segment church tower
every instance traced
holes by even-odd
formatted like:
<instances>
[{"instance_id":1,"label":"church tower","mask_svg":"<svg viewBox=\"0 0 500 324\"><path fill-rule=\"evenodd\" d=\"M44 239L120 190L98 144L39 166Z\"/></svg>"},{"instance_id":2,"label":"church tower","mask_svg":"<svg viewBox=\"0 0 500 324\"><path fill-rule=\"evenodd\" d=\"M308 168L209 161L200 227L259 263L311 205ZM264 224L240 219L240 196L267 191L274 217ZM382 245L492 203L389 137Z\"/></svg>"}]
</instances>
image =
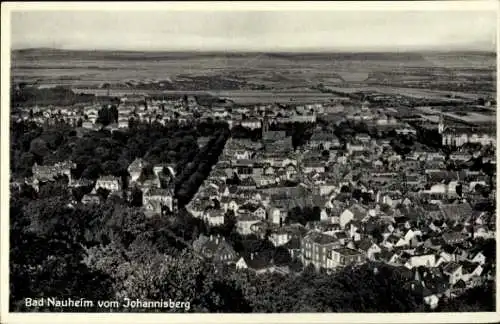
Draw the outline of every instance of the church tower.
<instances>
[{"instance_id":1,"label":"church tower","mask_svg":"<svg viewBox=\"0 0 500 324\"><path fill-rule=\"evenodd\" d=\"M262 125L262 131L263 137L265 137L264 134L266 134L269 130L269 121L268 116L265 115L263 118Z\"/></svg>"},{"instance_id":2,"label":"church tower","mask_svg":"<svg viewBox=\"0 0 500 324\"><path fill-rule=\"evenodd\" d=\"M442 114L440 114L438 129L439 134L442 134L444 132L445 128L444 119Z\"/></svg>"}]
</instances>

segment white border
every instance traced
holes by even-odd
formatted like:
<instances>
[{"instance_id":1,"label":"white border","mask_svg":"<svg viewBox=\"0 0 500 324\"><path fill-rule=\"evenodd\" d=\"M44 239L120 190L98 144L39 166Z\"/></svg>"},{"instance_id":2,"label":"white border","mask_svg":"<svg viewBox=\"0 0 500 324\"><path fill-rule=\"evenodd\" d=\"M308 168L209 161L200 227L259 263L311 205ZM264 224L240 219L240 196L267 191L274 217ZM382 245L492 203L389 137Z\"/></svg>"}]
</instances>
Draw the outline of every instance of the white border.
<instances>
[{"instance_id":1,"label":"white border","mask_svg":"<svg viewBox=\"0 0 500 324\"><path fill-rule=\"evenodd\" d=\"M320 10L381 11L399 11L403 10L430 11L450 10L465 11L485 10L498 12L500 2L476 0L478 1L424 1L408 2L404 1L384 2L285 2L179 2L137 2L133 3L91 2L61 2L1 3L1 109L0 113L1 119L0 135L1 151L0 195L1 209L0 219L2 231L1 240L0 297L1 305L0 322L5 323L105 323L157 323L161 322L178 323L272 323L280 322L289 323L417 323L461 323L474 322L483 323L500 321L499 311L500 305L497 293L497 313L435 313L383 314L379 313L367 314L244 314L139 314L122 313L118 314L94 313L68 314L55 313L27 314L8 313L9 289L8 280L9 268L8 264L9 220L9 141L9 121L10 21L10 12L15 11L40 10L131 11L160 10L205 11L276 11L281 10L304 11ZM497 257L500 244L497 239ZM500 59L497 54L497 70ZM500 135L497 131L497 137L500 142ZM497 171L497 184L500 177ZM497 266L497 279L500 272Z\"/></svg>"}]
</instances>

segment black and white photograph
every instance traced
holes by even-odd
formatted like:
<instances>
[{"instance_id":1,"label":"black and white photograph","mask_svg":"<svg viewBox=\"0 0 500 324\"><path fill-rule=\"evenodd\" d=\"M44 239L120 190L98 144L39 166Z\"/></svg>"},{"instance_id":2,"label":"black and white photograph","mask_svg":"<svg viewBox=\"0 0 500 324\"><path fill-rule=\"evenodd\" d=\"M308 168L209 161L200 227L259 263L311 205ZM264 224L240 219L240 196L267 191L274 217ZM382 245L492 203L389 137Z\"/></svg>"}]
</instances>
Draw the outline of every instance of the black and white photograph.
<instances>
[{"instance_id":1,"label":"black and white photograph","mask_svg":"<svg viewBox=\"0 0 500 324\"><path fill-rule=\"evenodd\" d=\"M162 322L173 323L172 314L247 314L288 314L286 322L338 321L341 314L360 315L369 321L381 314L399 313L398 322L407 322L412 314L424 314L421 323L449 313L461 313L446 322L470 321L474 313L484 322L498 322L496 287L497 26L499 2L405 1L336 2L228 3L214 1L201 3L2 3L2 82L2 230L2 314L12 316L37 313L78 314L161 316ZM212 323L224 321L225 317L212 317ZM231 317L231 324L243 318Z\"/></svg>"}]
</instances>

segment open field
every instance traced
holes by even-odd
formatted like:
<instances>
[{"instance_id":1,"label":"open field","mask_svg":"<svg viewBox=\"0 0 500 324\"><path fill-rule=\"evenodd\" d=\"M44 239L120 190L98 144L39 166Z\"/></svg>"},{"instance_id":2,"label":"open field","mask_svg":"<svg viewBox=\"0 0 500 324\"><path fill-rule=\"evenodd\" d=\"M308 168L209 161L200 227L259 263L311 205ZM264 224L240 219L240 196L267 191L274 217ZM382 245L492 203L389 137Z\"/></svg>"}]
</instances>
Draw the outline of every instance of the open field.
<instances>
[{"instance_id":1,"label":"open field","mask_svg":"<svg viewBox=\"0 0 500 324\"><path fill-rule=\"evenodd\" d=\"M328 86L327 88L336 92L351 93L367 91L371 92L375 92L383 94L394 95L399 95L417 98L438 99L442 99L453 100L448 96L454 96L457 98L472 99L476 99L481 96L480 93L470 93L454 91L432 90L427 89L409 88L398 87L380 86L362 86L340 87Z\"/></svg>"},{"instance_id":2,"label":"open field","mask_svg":"<svg viewBox=\"0 0 500 324\"><path fill-rule=\"evenodd\" d=\"M322 84L326 87L341 92L373 91L384 94L408 96L418 98L439 99L452 97L473 99L479 96L494 96L496 73L496 55L488 53L423 53L314 53L310 54L292 53L152 53L89 51L66 51L43 49L13 51L11 68L13 83L25 82L40 86L63 85L75 88L98 88L108 82L111 89L118 91L208 91L219 94L237 102L251 102L255 97L265 101L272 97L282 100L309 98L327 99L334 96L294 89L308 89Z\"/></svg>"}]
</instances>

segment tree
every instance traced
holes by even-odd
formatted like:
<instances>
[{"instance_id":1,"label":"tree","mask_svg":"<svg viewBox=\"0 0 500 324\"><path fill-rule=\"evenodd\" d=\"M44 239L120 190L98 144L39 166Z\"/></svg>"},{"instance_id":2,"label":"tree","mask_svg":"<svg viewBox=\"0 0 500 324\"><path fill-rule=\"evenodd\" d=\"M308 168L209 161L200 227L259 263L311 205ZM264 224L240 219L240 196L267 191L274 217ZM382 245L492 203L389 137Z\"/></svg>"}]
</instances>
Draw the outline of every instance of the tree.
<instances>
[{"instance_id":1,"label":"tree","mask_svg":"<svg viewBox=\"0 0 500 324\"><path fill-rule=\"evenodd\" d=\"M110 190L103 188L102 189L101 187L96 190L97 193L100 197L102 201L105 201L108 197L110 194Z\"/></svg>"},{"instance_id":2,"label":"tree","mask_svg":"<svg viewBox=\"0 0 500 324\"><path fill-rule=\"evenodd\" d=\"M107 106L103 106L98 112L98 117L96 121L96 123L103 124L101 125L106 126L108 125L113 121L113 117L111 112L109 108Z\"/></svg>"},{"instance_id":3,"label":"tree","mask_svg":"<svg viewBox=\"0 0 500 324\"><path fill-rule=\"evenodd\" d=\"M134 187L131 192L130 205L134 207L141 207L143 202L143 194L141 190L139 188L135 187Z\"/></svg>"},{"instance_id":4,"label":"tree","mask_svg":"<svg viewBox=\"0 0 500 324\"><path fill-rule=\"evenodd\" d=\"M30 145L30 152L36 156L42 157L42 158L48 154L49 153L49 149L46 142L42 139L38 138L32 141Z\"/></svg>"},{"instance_id":5,"label":"tree","mask_svg":"<svg viewBox=\"0 0 500 324\"><path fill-rule=\"evenodd\" d=\"M111 121L111 122L116 123L118 121L119 113L116 105L112 105L110 109L109 110L109 114Z\"/></svg>"},{"instance_id":6,"label":"tree","mask_svg":"<svg viewBox=\"0 0 500 324\"><path fill-rule=\"evenodd\" d=\"M291 255L287 249L281 246L280 246L278 247L277 247L274 253L273 259L275 264L278 265L290 265L292 261Z\"/></svg>"}]
</instances>

